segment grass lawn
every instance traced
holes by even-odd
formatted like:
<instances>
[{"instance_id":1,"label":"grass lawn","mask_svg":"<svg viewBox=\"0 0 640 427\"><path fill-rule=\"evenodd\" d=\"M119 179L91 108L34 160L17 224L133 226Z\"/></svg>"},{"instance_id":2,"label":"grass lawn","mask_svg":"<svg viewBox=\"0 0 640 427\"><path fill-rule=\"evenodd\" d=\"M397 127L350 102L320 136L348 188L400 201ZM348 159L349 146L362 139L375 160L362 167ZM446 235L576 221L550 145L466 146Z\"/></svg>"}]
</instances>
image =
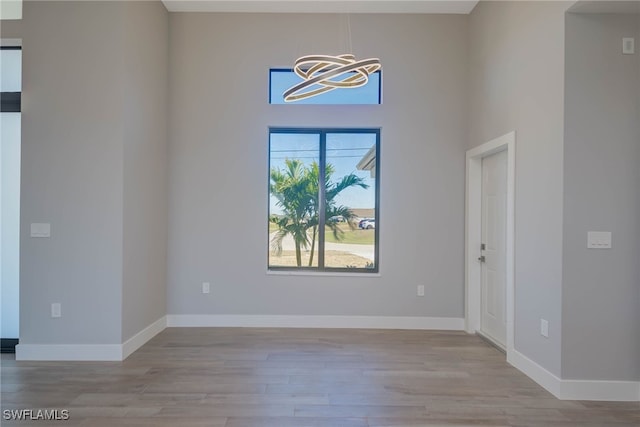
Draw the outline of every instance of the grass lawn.
<instances>
[{"instance_id":1,"label":"grass lawn","mask_svg":"<svg viewBox=\"0 0 640 427\"><path fill-rule=\"evenodd\" d=\"M329 267L342 268L349 266L352 266L360 268L365 268L370 261L367 259L347 252L337 251L325 251L325 266ZM296 260L295 251L283 251L281 256L277 256L270 252L269 255L269 265L275 267L292 267L296 266ZM303 251L302 256L303 266L307 266L309 256L309 252ZM317 256L314 256L314 261L313 266L317 266Z\"/></svg>"},{"instance_id":2,"label":"grass lawn","mask_svg":"<svg viewBox=\"0 0 640 427\"><path fill-rule=\"evenodd\" d=\"M325 238L326 242L338 243L372 245L375 243L375 229L366 230L355 228L357 229L352 229L347 225L340 224L339 227L343 232L340 236L339 241L335 238L331 229L327 227L325 233Z\"/></svg>"},{"instance_id":3,"label":"grass lawn","mask_svg":"<svg viewBox=\"0 0 640 427\"><path fill-rule=\"evenodd\" d=\"M278 230L279 228L277 224L270 222L268 223L269 227L269 233L272 233Z\"/></svg>"},{"instance_id":4,"label":"grass lawn","mask_svg":"<svg viewBox=\"0 0 640 427\"><path fill-rule=\"evenodd\" d=\"M352 229L346 224L340 223L342 224L338 224L339 229L343 231L339 240L335 238L331 229L327 227L325 233L326 242L336 243L353 244L373 245L375 242L375 230L371 229L370 230ZM277 232L278 228L276 224L269 222L269 233ZM312 233L310 229L308 233Z\"/></svg>"}]
</instances>

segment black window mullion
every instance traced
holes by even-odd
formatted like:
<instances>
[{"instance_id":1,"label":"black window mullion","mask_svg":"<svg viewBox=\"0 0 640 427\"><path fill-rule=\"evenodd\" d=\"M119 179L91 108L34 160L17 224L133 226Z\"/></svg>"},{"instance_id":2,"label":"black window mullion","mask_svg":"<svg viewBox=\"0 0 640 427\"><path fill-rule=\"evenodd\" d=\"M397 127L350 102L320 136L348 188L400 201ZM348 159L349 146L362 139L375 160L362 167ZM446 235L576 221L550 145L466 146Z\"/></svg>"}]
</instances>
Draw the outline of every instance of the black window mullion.
<instances>
[{"instance_id":1,"label":"black window mullion","mask_svg":"<svg viewBox=\"0 0 640 427\"><path fill-rule=\"evenodd\" d=\"M322 271L325 267L324 263L325 249L325 232L326 210L325 206L326 190L326 132L320 132L319 172L319 185L318 228L319 226L318 235L318 269Z\"/></svg>"},{"instance_id":2,"label":"black window mullion","mask_svg":"<svg viewBox=\"0 0 640 427\"><path fill-rule=\"evenodd\" d=\"M0 92L0 112L21 112L21 92Z\"/></svg>"}]
</instances>

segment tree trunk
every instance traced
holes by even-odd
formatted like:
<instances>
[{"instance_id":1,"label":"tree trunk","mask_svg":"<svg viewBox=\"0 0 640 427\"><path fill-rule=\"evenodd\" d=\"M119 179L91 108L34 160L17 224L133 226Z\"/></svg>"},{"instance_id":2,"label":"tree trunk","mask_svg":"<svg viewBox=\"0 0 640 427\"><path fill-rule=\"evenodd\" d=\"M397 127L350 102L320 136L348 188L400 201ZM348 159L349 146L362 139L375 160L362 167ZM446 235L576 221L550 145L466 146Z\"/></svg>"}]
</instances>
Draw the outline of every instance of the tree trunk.
<instances>
[{"instance_id":1,"label":"tree trunk","mask_svg":"<svg viewBox=\"0 0 640 427\"><path fill-rule=\"evenodd\" d=\"M317 225L313 227L312 240L311 247L311 251L308 266L311 267L313 262L314 255L315 249L315 245L317 229Z\"/></svg>"},{"instance_id":2,"label":"tree trunk","mask_svg":"<svg viewBox=\"0 0 640 427\"><path fill-rule=\"evenodd\" d=\"M300 243L296 241L295 243L296 251L296 256L297 266L300 267L302 266L301 252Z\"/></svg>"}]
</instances>

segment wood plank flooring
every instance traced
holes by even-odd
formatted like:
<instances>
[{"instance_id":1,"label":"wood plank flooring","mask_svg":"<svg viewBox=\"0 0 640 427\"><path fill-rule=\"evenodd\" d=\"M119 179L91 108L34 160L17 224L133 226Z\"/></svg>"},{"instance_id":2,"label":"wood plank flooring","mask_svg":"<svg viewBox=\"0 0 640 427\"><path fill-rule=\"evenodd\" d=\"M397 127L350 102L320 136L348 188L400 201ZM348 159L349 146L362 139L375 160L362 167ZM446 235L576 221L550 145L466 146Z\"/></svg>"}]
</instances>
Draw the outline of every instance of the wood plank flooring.
<instances>
[{"instance_id":1,"label":"wood plank flooring","mask_svg":"<svg viewBox=\"0 0 640 427\"><path fill-rule=\"evenodd\" d=\"M640 403L622 403L559 401L523 374L506 363L504 355L478 337L459 332L413 331L223 328L168 328L123 362L16 362L12 355L3 355L1 361L1 409L69 409L69 421L2 422L2 425L35 426L133 426L304 427L390 427L455 426L640 427Z\"/></svg>"}]
</instances>

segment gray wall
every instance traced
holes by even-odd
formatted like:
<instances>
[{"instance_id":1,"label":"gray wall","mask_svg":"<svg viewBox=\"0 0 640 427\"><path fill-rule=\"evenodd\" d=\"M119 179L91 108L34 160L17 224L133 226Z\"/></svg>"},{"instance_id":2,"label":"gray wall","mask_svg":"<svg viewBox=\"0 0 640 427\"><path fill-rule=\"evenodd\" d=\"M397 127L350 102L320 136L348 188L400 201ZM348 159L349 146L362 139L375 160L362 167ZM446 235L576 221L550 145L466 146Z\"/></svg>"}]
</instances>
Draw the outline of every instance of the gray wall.
<instances>
[{"instance_id":1,"label":"gray wall","mask_svg":"<svg viewBox=\"0 0 640 427\"><path fill-rule=\"evenodd\" d=\"M515 282L516 290L515 349L559 377L561 366L562 222L564 63L564 13L570 2L480 2L470 16L470 110L469 147L474 147L511 131L516 130ZM539 332L541 317L549 321L549 338L542 337Z\"/></svg>"},{"instance_id":2,"label":"gray wall","mask_svg":"<svg viewBox=\"0 0 640 427\"><path fill-rule=\"evenodd\" d=\"M22 20L2 20L0 24L0 36L4 39L21 39L21 34Z\"/></svg>"},{"instance_id":3,"label":"gray wall","mask_svg":"<svg viewBox=\"0 0 640 427\"><path fill-rule=\"evenodd\" d=\"M167 113L168 109L168 13L161 2L125 2L124 89L124 190L123 307L123 341L166 314L166 274L168 171Z\"/></svg>"},{"instance_id":4,"label":"gray wall","mask_svg":"<svg viewBox=\"0 0 640 427\"><path fill-rule=\"evenodd\" d=\"M640 167L640 54L622 55L622 37L635 37L637 45L640 41L640 15L612 15L566 14L566 81L564 175L563 325L562 378L605 380L640 380L640 265L637 260L640 253ZM590 231L613 231L613 247L609 250L586 249L586 234Z\"/></svg>"},{"instance_id":5,"label":"gray wall","mask_svg":"<svg viewBox=\"0 0 640 427\"><path fill-rule=\"evenodd\" d=\"M22 180L21 219L20 321L21 343L80 343L111 344L121 342L123 191L123 118L123 69L113 64L122 64L123 31L122 8L118 3L50 2L25 2L22 33L23 41ZM28 236L31 222L51 222L51 239L33 239ZM62 318L50 318L51 302L62 303Z\"/></svg>"},{"instance_id":6,"label":"gray wall","mask_svg":"<svg viewBox=\"0 0 640 427\"><path fill-rule=\"evenodd\" d=\"M168 16L161 3L95 2L25 2L24 19L3 37L21 36L23 40L22 191L21 205L20 336L21 344L119 344L166 313L166 150L167 58ZM28 225L33 222L51 222L51 239L31 239ZM62 303L62 318L50 318L50 305L53 301Z\"/></svg>"},{"instance_id":7,"label":"gray wall","mask_svg":"<svg viewBox=\"0 0 640 427\"><path fill-rule=\"evenodd\" d=\"M171 78L168 314L281 314L463 317L464 163L467 115L467 16L389 15L351 15L353 50L358 57L379 56L384 68L384 105L359 107L268 105L268 68L289 67L297 56L317 52L338 52L344 48L346 36L339 15L174 14L170 16L170 74ZM267 275L267 167L269 126L382 127L380 234L380 277L329 277ZM202 295L201 282L211 282L212 294ZM426 285L426 297L415 297L418 284Z\"/></svg>"}]
</instances>

